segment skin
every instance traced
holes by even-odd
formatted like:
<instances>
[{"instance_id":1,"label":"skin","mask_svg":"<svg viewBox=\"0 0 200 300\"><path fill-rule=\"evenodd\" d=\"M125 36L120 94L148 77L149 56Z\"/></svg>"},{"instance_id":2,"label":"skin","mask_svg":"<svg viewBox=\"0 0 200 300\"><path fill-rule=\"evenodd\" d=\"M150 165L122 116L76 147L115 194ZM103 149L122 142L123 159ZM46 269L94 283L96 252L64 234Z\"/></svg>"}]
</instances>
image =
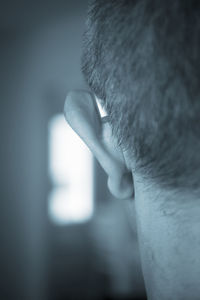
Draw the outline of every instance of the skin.
<instances>
[{"instance_id":1,"label":"skin","mask_svg":"<svg viewBox=\"0 0 200 300\"><path fill-rule=\"evenodd\" d=\"M132 218L134 228L136 219L139 244L142 267L148 299L151 300L186 300L191 299L195 300L200 299L200 199L195 195L184 192L176 192L163 190L154 183L145 181L139 174L132 171L132 166L134 162L130 160L128 154L123 152L116 144L108 124L102 122L95 105L94 98L91 94L84 91L72 91L67 97L64 111L66 120L88 146L108 175L108 187L115 197L131 200L130 214L136 213Z\"/></svg>"},{"instance_id":2,"label":"skin","mask_svg":"<svg viewBox=\"0 0 200 300\"><path fill-rule=\"evenodd\" d=\"M161 299L165 300L174 299L200 299L200 290L200 206L199 199L193 198L189 195L175 195L171 192L162 191L157 187L147 184L135 173L135 207L139 242L143 273L148 296L148 299L158 300Z\"/></svg>"}]
</instances>

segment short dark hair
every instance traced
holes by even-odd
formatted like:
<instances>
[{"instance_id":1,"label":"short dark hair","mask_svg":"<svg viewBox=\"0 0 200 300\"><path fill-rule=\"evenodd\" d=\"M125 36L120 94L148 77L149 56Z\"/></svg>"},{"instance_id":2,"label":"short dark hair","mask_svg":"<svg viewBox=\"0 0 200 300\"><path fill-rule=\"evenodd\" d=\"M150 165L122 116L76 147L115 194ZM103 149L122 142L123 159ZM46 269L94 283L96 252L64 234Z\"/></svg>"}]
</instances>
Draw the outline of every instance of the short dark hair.
<instances>
[{"instance_id":1,"label":"short dark hair","mask_svg":"<svg viewBox=\"0 0 200 300\"><path fill-rule=\"evenodd\" d=\"M164 188L177 188L196 189L200 188L200 0L170 0L166 1L154 0L97 0L90 3L86 31L83 41L82 69L89 85L97 97L101 98L109 115L113 133L117 138L120 145L134 157L134 167L135 171L154 181Z\"/></svg>"}]
</instances>

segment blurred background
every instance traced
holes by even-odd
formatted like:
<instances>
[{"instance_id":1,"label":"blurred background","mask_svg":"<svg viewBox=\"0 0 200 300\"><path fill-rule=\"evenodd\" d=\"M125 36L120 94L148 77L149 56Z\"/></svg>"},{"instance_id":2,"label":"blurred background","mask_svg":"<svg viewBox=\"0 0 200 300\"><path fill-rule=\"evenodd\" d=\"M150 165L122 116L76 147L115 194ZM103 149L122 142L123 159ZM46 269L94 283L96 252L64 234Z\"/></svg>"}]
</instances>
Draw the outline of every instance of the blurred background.
<instances>
[{"instance_id":1,"label":"blurred background","mask_svg":"<svg viewBox=\"0 0 200 300\"><path fill-rule=\"evenodd\" d=\"M106 176L88 150L66 124L63 117L63 107L67 91L76 88L86 88L80 69L81 42L87 6L87 1L82 0L48 1L8 1L1 1L0 16L0 143L0 165L1 169L0 188L0 300L29 300L124 299L144 299L145 295L137 242L136 233L131 229L124 204L111 196L106 187Z\"/></svg>"}]
</instances>

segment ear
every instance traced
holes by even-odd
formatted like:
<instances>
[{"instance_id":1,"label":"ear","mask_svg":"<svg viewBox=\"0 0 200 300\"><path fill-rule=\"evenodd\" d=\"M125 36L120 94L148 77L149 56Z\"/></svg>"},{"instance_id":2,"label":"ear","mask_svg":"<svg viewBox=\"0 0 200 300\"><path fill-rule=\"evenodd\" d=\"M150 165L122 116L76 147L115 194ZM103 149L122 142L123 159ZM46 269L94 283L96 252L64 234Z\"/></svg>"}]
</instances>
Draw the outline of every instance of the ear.
<instances>
[{"instance_id":1,"label":"ear","mask_svg":"<svg viewBox=\"0 0 200 300\"><path fill-rule=\"evenodd\" d=\"M128 170L124 155L120 148L117 145L112 133L107 117L101 119L97 105L94 96L88 92L79 90L80 91L73 91L69 93L65 101L64 112L66 120L73 129L82 139L90 149L108 175L108 187L111 193L116 197L122 199L133 197L133 183L131 170Z\"/></svg>"}]
</instances>

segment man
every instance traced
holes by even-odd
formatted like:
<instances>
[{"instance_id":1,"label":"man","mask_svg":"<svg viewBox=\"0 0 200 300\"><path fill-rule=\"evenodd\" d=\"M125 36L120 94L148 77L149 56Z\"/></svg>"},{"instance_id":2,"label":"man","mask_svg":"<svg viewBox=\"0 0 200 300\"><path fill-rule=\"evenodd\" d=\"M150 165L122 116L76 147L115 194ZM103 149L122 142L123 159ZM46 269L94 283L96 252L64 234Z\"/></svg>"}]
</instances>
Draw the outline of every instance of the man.
<instances>
[{"instance_id":1,"label":"man","mask_svg":"<svg viewBox=\"0 0 200 300\"><path fill-rule=\"evenodd\" d=\"M193 0L126 0L122 1L106 0L96 0L90 4L83 50L82 66L83 72L92 92L100 99L108 115L106 119L101 120L96 110L94 98L90 93L78 91L69 93L65 106L65 115L67 120L93 152L108 175L108 185L112 193L119 198L130 199L135 208L142 266L148 298L153 300L188 299L200 299L200 104L200 2Z\"/></svg>"}]
</instances>

